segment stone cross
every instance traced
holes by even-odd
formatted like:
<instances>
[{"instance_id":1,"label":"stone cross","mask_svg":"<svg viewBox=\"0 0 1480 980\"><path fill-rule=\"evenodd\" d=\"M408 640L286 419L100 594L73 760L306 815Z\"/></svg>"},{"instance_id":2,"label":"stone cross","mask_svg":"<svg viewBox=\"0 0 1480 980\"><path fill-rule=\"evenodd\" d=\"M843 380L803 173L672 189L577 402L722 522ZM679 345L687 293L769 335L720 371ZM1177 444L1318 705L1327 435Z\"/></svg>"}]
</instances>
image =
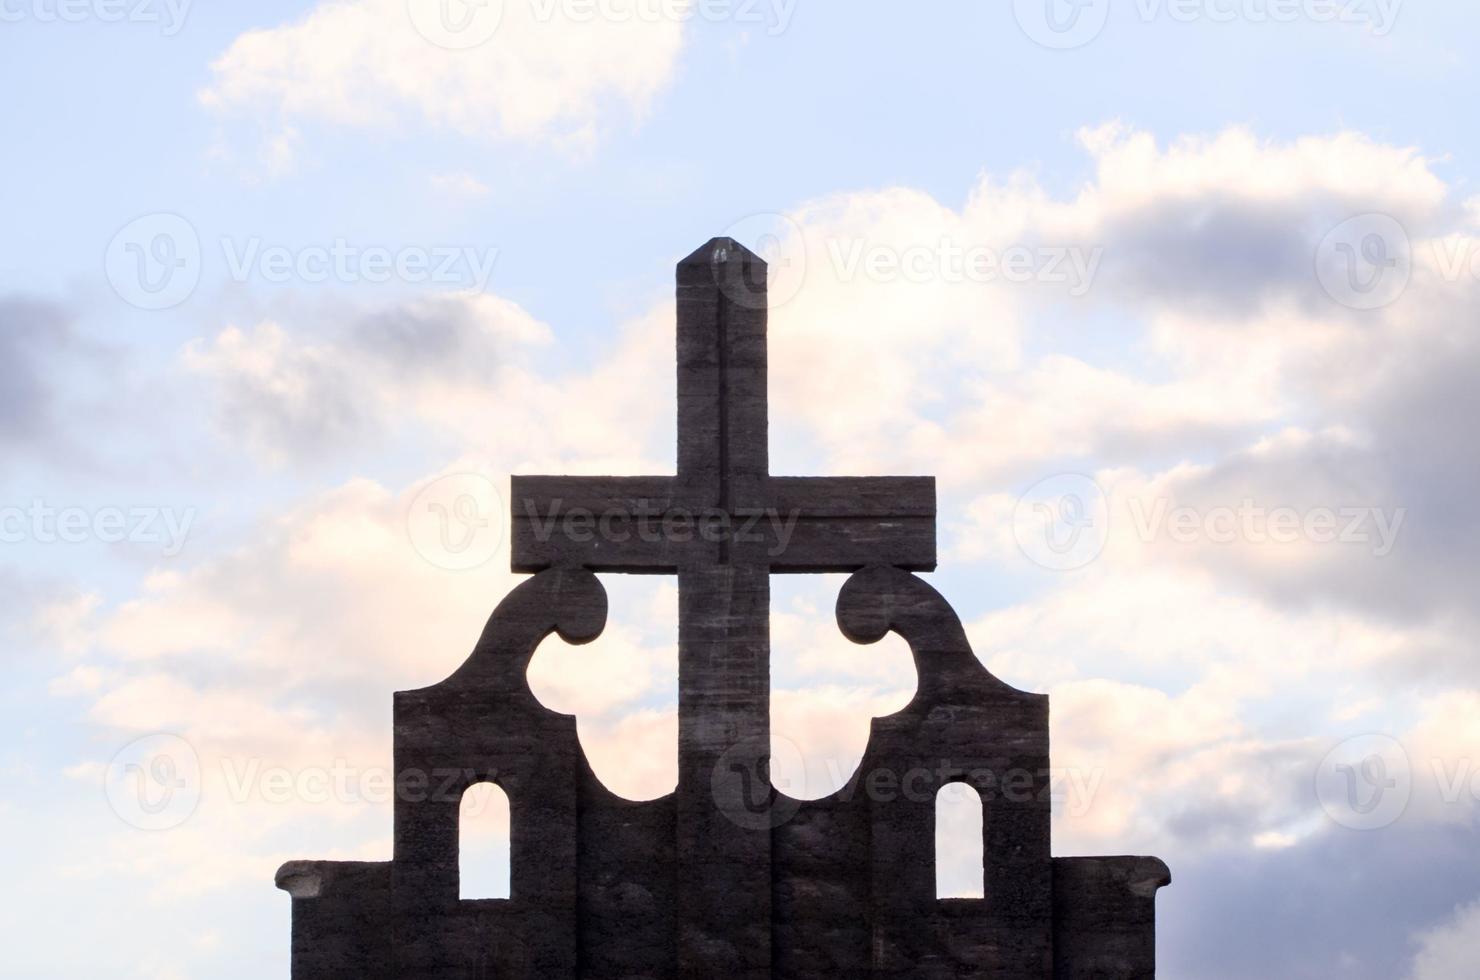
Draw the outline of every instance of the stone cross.
<instances>
[{"instance_id":1,"label":"stone cross","mask_svg":"<svg viewBox=\"0 0 1480 980\"><path fill-rule=\"evenodd\" d=\"M514 570L531 573L562 565L600 572L677 575L679 590L679 780L677 792L679 959L682 976L769 976L771 907L769 744L769 574L848 572L874 564L927 572L936 566L934 478L799 478L770 476L768 458L766 262L732 239L715 239L679 263L677 350L678 449L676 477L515 477L512 488ZM765 797L756 800L752 786L764 786Z\"/></svg>"},{"instance_id":2,"label":"stone cross","mask_svg":"<svg viewBox=\"0 0 1480 980\"><path fill-rule=\"evenodd\" d=\"M573 980L578 976L699 980L967 977L1130 980L1155 976L1155 892L1171 880L1165 863L1150 857L1053 858L1048 697L1011 688L974 655L959 617L942 595L913 573L935 564L935 488L929 479L771 477L767 449L766 264L731 240L721 238L678 265L678 454L676 475L626 478L517 477L513 485L512 564L533 574L499 603L469 658L444 682L394 697L396 799L393 860L386 862L288 862L276 879L293 897L293 976L301 980L501 977L513 980ZM676 793L646 802L623 801L599 784L580 745L576 719L547 709L529 688L527 666L552 631L571 643L591 642L607 625L608 595L592 571L675 574L679 584L679 778ZM822 800L794 800L772 786L769 769L769 597L771 573L854 572L839 592L835 617L844 636L867 645L893 633L908 644L920 683L908 706L875 722L853 783ZM485 900L462 897L461 801L480 782L495 782L510 803L510 898ZM981 899L941 899L935 834L939 793L958 781L976 790L982 833L965 866L980 857ZM863 391L874 379L849 379Z\"/></svg>"}]
</instances>

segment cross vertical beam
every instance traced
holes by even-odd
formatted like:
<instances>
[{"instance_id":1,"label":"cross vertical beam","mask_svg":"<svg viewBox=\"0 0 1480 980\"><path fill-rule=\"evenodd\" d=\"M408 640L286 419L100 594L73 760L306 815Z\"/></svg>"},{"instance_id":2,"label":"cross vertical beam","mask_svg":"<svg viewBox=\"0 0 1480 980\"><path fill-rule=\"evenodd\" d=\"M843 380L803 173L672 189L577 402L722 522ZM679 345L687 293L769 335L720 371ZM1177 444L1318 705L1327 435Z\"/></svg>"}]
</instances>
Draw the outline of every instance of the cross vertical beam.
<instances>
[{"instance_id":1,"label":"cross vertical beam","mask_svg":"<svg viewBox=\"0 0 1480 980\"><path fill-rule=\"evenodd\" d=\"M769 977L771 953L771 828L769 820L769 568L758 542L728 533L698 549L704 560L683 562L679 569L679 774L677 805L679 975L686 978ZM681 497L726 514L759 513L768 503L766 263L730 241L718 240L700 249L678 265L678 482Z\"/></svg>"},{"instance_id":2,"label":"cross vertical beam","mask_svg":"<svg viewBox=\"0 0 1480 980\"><path fill-rule=\"evenodd\" d=\"M606 572L678 575L679 588L679 783L676 796L678 975L688 980L771 976L771 785L769 777L769 576L774 573L852 572L872 564L926 572L936 567L934 479L903 477L770 477L768 464L766 263L731 239L714 239L678 265L678 471L676 476L609 477L515 477L512 486L511 566L522 573L563 566Z\"/></svg>"}]
</instances>

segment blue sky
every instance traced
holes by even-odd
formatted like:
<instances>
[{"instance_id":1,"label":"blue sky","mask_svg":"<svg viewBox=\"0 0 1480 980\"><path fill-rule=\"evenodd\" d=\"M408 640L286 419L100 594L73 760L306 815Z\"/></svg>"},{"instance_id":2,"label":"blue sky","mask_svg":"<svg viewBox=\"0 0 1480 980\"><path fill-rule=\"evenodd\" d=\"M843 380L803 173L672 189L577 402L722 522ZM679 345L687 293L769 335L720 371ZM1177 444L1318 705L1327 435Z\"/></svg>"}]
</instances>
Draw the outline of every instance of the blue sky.
<instances>
[{"instance_id":1,"label":"blue sky","mask_svg":"<svg viewBox=\"0 0 1480 980\"><path fill-rule=\"evenodd\" d=\"M127 5L140 14L115 23L107 1L0 0L0 80L6 87L0 185L0 585L9 661L0 826L17 849L1 928L17 977L262 977L286 973L289 908L271 873L287 857L388 858L389 808L373 798L268 800L260 775L388 765L390 692L436 682L460 662L493 605L516 582L497 538L469 571L428 555L418 506L469 487L494 514L509 472L660 472L672 467L672 264L708 238L731 232L774 258L771 401L774 469L802 473L939 474L943 568L930 578L960 610L981 659L1008 682L1054 696L1055 763L1097 781L1056 813L1057 853L1160 853L1176 876L1159 900L1161 969L1167 977L1464 977L1480 927L1480 865L1470 764L1480 753L1473 641L1476 455L1470 450L1480 238L1472 57L1480 13L1459 1L1087 0L1072 49L1041 45L1044 2L705 4L690 17L625 16L631 5L509 0L485 44L454 51L417 31L423 0ZM596 771L617 791L652 798L672 787L674 669L671 583L612 580L614 624L592 648L541 650L531 677L545 703L576 714ZM902 647L850 648L830 620L836 577L776 584L776 721L820 796L857 762L869 717L901 706L915 682ZM200 771L175 810L147 818L115 797L122 765L161 753ZM1400 775L1401 805L1344 807L1337 766L1380 758ZM137 263L184 257L177 304L156 310ZM370 250L451 270L378 277L357 262ZM1073 531L1066 498L1091 508L1080 550L1043 548ZM311 272L336 247L358 256L345 271ZM71 534L33 517L35 506L76 516ZM964 273L959 253L993 261L994 275ZM999 264L1016 252L1029 264L1017 282Z\"/></svg>"}]
</instances>

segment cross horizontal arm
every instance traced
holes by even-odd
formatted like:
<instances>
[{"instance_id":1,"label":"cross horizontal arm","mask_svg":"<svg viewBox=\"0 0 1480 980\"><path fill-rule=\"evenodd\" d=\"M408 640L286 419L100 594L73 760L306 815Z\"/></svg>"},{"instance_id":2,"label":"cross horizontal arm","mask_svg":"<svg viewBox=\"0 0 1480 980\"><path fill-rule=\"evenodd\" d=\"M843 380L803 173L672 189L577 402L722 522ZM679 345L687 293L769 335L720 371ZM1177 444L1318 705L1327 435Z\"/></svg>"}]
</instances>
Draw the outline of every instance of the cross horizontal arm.
<instances>
[{"instance_id":1,"label":"cross horizontal arm","mask_svg":"<svg viewBox=\"0 0 1480 980\"><path fill-rule=\"evenodd\" d=\"M783 573L851 572L870 565L889 565L912 571L932 571L936 566L936 490L934 477L789 478L770 479L771 510L779 523L769 562L773 571Z\"/></svg>"},{"instance_id":2,"label":"cross horizontal arm","mask_svg":"<svg viewBox=\"0 0 1480 980\"><path fill-rule=\"evenodd\" d=\"M584 566L595 571L670 574L676 572L686 543L662 533L662 517L671 511L676 487L674 477L595 477L537 476L513 478L511 486L511 562L514 571L531 573L562 565Z\"/></svg>"},{"instance_id":3,"label":"cross horizontal arm","mask_svg":"<svg viewBox=\"0 0 1480 980\"><path fill-rule=\"evenodd\" d=\"M512 484L512 565L516 572L534 572L561 565L583 566L596 571L671 574L684 564L715 562L723 540L742 543L745 563L764 564L777 573L846 572L877 564L928 572L936 567L936 498L934 478L892 477L846 478L771 478L766 484L765 507L735 509L732 514L691 500L674 477L560 477L515 477Z\"/></svg>"}]
</instances>

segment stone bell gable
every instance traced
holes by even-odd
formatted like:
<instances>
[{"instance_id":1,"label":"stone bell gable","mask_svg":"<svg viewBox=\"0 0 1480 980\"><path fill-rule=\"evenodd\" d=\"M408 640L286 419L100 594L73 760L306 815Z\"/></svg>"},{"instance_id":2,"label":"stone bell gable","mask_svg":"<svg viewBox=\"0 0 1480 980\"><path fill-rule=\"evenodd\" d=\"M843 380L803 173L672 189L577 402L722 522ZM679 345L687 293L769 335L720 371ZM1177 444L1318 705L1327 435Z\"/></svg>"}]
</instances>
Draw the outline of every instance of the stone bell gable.
<instances>
[{"instance_id":1,"label":"stone bell gable","mask_svg":"<svg viewBox=\"0 0 1480 980\"><path fill-rule=\"evenodd\" d=\"M708 243L679 265L679 466L673 477L519 478L513 483L513 565L532 574L499 604L469 660L442 684L394 696L396 803L393 859L385 863L291 862L278 873L278 885L292 894L294 979L638 978L1138 978L1155 976L1155 894L1171 877L1157 858L1052 858L1048 698L1003 684L973 654L958 617L941 595L916 574L935 565L935 483L919 477L773 478L766 463L765 264L731 240ZM594 572L677 575L679 582L679 781L674 794L648 802L623 801L600 784L581 751L575 718L545 709L528 688L526 668L551 633L577 645L597 638L607 622L607 595ZM769 577L822 571L850 573L837 600L837 625L861 650L894 632L909 645L919 680L914 698L896 714L874 720L860 768L841 790L815 802L788 798L769 781ZM510 895L503 900L464 900L459 879L460 808L465 792L483 782L501 787L510 805ZM982 805L982 898L937 898L936 818L941 792L968 785ZM572 510L601 516L602 535L557 519ZM712 537L694 533L694 514L711 519Z\"/></svg>"}]
</instances>

